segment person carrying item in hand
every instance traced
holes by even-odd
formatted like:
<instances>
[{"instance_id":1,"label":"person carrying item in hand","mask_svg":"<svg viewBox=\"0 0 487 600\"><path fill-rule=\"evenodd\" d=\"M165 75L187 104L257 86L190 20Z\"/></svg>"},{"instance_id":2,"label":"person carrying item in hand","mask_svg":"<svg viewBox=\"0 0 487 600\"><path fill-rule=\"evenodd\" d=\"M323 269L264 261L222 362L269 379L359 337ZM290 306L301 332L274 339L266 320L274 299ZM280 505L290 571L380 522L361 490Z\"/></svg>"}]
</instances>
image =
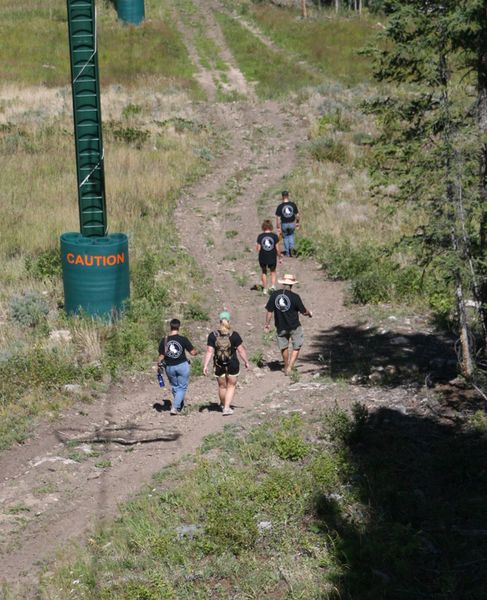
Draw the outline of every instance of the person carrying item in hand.
<instances>
[{"instance_id":1,"label":"person carrying item in hand","mask_svg":"<svg viewBox=\"0 0 487 600\"><path fill-rule=\"evenodd\" d=\"M181 324L179 320L175 318L170 321L170 333L162 339L159 345L159 363L164 363L167 376L172 389L173 401L170 414L175 415L180 414L184 406L184 401L189 382L190 368L189 362L186 356L186 351L194 357L197 352L187 337L179 335L179 332Z\"/></svg>"},{"instance_id":2,"label":"person carrying item in hand","mask_svg":"<svg viewBox=\"0 0 487 600\"><path fill-rule=\"evenodd\" d=\"M269 331L272 315L274 315L274 320L277 333L277 342L283 358L284 364L284 374L289 375L292 371L304 341L304 332L299 320L299 313L305 316L312 317L312 312L306 309L299 295L292 291L292 286L298 282L292 274L285 274L283 279L278 281L284 288L274 291L270 296L265 308L266 314L264 330Z\"/></svg>"},{"instance_id":3,"label":"person carrying item in hand","mask_svg":"<svg viewBox=\"0 0 487 600\"><path fill-rule=\"evenodd\" d=\"M256 249L258 253L259 263L262 272L261 279L264 293L266 293L267 283L267 272L270 271L271 286L268 291L273 291L276 286L276 276L277 261L282 262L281 252L279 246L279 236L273 232L272 222L268 219L263 221L262 226L262 232L258 235L256 243Z\"/></svg>"},{"instance_id":4,"label":"person carrying item in hand","mask_svg":"<svg viewBox=\"0 0 487 600\"><path fill-rule=\"evenodd\" d=\"M300 219L299 212L297 205L289 199L289 191L282 191L281 195L282 197L281 203L277 206L275 214L276 216L276 226L278 233L282 233L284 248L284 255L290 257L294 254L295 238L295 231L299 226Z\"/></svg>"},{"instance_id":5,"label":"person carrying item in hand","mask_svg":"<svg viewBox=\"0 0 487 600\"><path fill-rule=\"evenodd\" d=\"M249 364L241 336L237 332L232 330L230 312L224 311L219 314L219 324L218 329L210 333L207 340L207 350L204 361L203 372L206 377L209 371L209 363L213 357L214 373L217 379L219 400L222 410L223 416L229 416L234 412L231 406L233 400L240 368L238 356L240 356L244 362L245 367L249 369Z\"/></svg>"}]
</instances>

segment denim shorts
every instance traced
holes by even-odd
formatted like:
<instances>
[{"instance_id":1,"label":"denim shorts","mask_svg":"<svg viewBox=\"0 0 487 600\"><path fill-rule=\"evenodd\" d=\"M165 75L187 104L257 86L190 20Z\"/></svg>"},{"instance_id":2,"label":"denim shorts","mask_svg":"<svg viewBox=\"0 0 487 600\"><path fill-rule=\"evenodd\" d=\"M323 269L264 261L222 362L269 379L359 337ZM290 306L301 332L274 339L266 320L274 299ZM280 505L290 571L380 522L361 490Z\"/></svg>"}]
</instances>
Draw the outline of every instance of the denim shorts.
<instances>
[{"instance_id":1,"label":"denim shorts","mask_svg":"<svg viewBox=\"0 0 487 600\"><path fill-rule=\"evenodd\" d=\"M277 341L279 349L283 350L289 347L289 343L291 340L292 349L297 350L301 348L304 342L304 331L301 325L293 330L282 330L277 332Z\"/></svg>"}]
</instances>

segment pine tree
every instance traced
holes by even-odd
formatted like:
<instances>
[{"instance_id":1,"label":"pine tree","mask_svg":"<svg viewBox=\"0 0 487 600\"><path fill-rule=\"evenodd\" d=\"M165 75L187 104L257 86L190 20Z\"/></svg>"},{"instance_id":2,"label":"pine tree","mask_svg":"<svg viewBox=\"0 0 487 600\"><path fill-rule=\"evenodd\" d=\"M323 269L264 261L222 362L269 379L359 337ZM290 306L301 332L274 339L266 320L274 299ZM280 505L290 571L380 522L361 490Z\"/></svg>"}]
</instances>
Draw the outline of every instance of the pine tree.
<instances>
[{"instance_id":1,"label":"pine tree","mask_svg":"<svg viewBox=\"0 0 487 600\"><path fill-rule=\"evenodd\" d=\"M377 115L383 130L375 149L375 178L378 185L392 182L400 188L397 198L416 224L416 230L407 238L424 265L435 271L437 279L450 288L455 299L458 319L458 332L462 350L461 369L469 377L473 371L469 332L465 306L465 292L476 279L476 266L473 255L475 214L478 207L478 193L473 190L475 179L473 143L472 138L476 130L474 117L466 110L469 100L458 74L458 51L451 33L452 16L458 4L452 0L394 0L389 3L391 14L380 45L372 50L375 61L375 75L378 80L396 84L394 96L382 97L369 104L368 109Z\"/></svg>"}]
</instances>

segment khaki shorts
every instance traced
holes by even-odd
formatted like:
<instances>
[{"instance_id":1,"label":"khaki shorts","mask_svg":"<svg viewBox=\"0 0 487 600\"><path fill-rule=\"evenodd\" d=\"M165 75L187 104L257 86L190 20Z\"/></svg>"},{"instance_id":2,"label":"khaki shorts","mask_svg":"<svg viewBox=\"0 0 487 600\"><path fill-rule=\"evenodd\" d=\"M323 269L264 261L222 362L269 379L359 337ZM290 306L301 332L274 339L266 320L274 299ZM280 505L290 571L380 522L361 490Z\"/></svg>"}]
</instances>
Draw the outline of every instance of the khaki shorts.
<instances>
[{"instance_id":1,"label":"khaki shorts","mask_svg":"<svg viewBox=\"0 0 487 600\"><path fill-rule=\"evenodd\" d=\"M277 332L277 341L279 349L283 350L289 347L289 343L291 340L292 349L297 350L301 348L304 342L304 332L302 326L300 326L293 330L285 330Z\"/></svg>"}]
</instances>

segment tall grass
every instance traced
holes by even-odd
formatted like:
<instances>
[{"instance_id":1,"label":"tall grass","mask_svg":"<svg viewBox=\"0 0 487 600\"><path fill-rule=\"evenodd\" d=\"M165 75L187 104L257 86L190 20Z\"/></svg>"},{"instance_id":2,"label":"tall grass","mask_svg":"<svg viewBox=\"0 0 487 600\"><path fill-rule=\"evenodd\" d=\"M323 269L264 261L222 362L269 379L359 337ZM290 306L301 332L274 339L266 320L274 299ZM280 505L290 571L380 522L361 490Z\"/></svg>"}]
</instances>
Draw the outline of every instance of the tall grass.
<instances>
[{"instance_id":1,"label":"tall grass","mask_svg":"<svg viewBox=\"0 0 487 600\"><path fill-rule=\"evenodd\" d=\"M256 83L256 91L259 97L264 99L275 98L281 98L304 87L318 83L320 78L308 72L281 53L276 52L268 48L246 29L224 13L215 13L222 28L226 41L232 52L238 64L248 81Z\"/></svg>"},{"instance_id":2,"label":"tall grass","mask_svg":"<svg viewBox=\"0 0 487 600\"><path fill-rule=\"evenodd\" d=\"M357 17L338 16L333 12L326 10L319 11L314 18L303 20L296 9L278 8L267 3L246 5L245 17L250 18L283 50L293 53L320 69L326 77L351 85L371 80L372 76L369 59L359 55L359 51L370 41L378 26L377 20L367 16Z\"/></svg>"}]
</instances>

